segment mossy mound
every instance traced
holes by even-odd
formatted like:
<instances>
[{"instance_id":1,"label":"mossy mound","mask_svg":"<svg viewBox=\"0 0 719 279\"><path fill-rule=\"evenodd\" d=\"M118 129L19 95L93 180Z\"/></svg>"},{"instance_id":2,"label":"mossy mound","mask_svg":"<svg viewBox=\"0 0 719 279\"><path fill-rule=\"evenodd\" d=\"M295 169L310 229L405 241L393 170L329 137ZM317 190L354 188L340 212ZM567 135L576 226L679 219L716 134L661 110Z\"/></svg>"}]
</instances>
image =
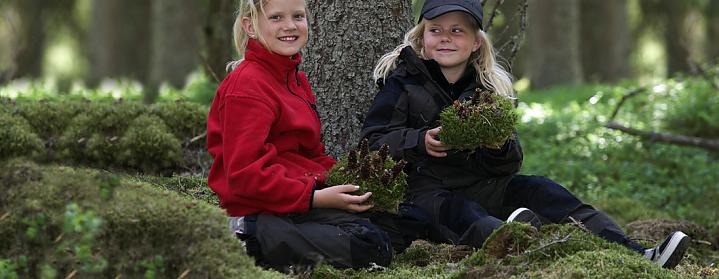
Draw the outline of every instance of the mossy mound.
<instances>
[{"instance_id":1,"label":"mossy mound","mask_svg":"<svg viewBox=\"0 0 719 279\"><path fill-rule=\"evenodd\" d=\"M518 255L528 249L533 242L538 239L539 235L537 229L528 224L520 223L509 226L503 226L490 235L484 243L482 248L486 254L491 258L498 259L502 259L509 255Z\"/></svg>"},{"instance_id":2,"label":"mossy mound","mask_svg":"<svg viewBox=\"0 0 719 279\"><path fill-rule=\"evenodd\" d=\"M4 112L0 112L0 141L0 160L18 156L35 156L42 150L43 144L39 139L36 134L30 130L30 126L25 119Z\"/></svg>"},{"instance_id":3,"label":"mossy mound","mask_svg":"<svg viewBox=\"0 0 719 279\"><path fill-rule=\"evenodd\" d=\"M147 184L127 180L107 172L63 167L43 167L20 160L0 162L0 192L4 193L0 207L0 260L5 269L0 277L16 275L21 278L64 277L74 273L76 278L115 278L119 276L126 278L150 277L155 278L267 278L281 277L277 273L265 271L255 266L252 259L246 255L240 242L229 233L225 213L215 206L183 197L169 191L158 189Z\"/></svg>"},{"instance_id":4,"label":"mossy mound","mask_svg":"<svg viewBox=\"0 0 719 279\"><path fill-rule=\"evenodd\" d=\"M590 251L578 251L577 253L560 258L544 269L533 271L523 274L530 278L635 278L678 278L678 276L667 271L651 263L639 256L627 254L625 251L619 251L612 249L601 249Z\"/></svg>"},{"instance_id":5,"label":"mossy mound","mask_svg":"<svg viewBox=\"0 0 719 279\"><path fill-rule=\"evenodd\" d=\"M406 164L403 160L396 162L389 157L388 148L385 144L377 151L369 151L367 139L361 141L360 145L356 150L352 150L345 156L340 159L326 175L326 185L335 185L350 184L359 185L360 189L354 193L359 195L369 192L373 192L368 202L374 204L372 211L397 213L399 205L404 200L404 193L407 186L406 179L403 169Z\"/></svg>"},{"instance_id":6,"label":"mossy mound","mask_svg":"<svg viewBox=\"0 0 719 279\"><path fill-rule=\"evenodd\" d=\"M126 169L150 174L180 172L198 175L206 175L212 160L205 150L203 134L206 128L207 107L197 104L183 101L159 103L149 106L138 102L118 101L93 101L64 98L49 100L26 100L18 101L0 98L0 126L4 127L0 134L0 160L21 156L30 157L38 162L51 163L56 162L107 169Z\"/></svg>"},{"instance_id":7,"label":"mossy mound","mask_svg":"<svg viewBox=\"0 0 719 279\"><path fill-rule=\"evenodd\" d=\"M440 118L442 129L439 134L440 139L448 148L464 150L474 150L482 146L497 148L502 146L504 142L512 136L518 122L518 117L511 99L488 91L477 90L470 100L461 102L455 101L453 105L446 108L440 113Z\"/></svg>"}]
</instances>

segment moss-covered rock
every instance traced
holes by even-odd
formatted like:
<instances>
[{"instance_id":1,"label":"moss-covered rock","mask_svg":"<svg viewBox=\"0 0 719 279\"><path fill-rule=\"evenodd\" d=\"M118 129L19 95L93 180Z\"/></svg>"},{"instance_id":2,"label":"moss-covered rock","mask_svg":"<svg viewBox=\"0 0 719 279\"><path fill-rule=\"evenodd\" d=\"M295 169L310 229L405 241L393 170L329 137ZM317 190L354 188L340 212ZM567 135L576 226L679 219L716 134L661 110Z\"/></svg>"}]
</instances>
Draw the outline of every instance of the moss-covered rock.
<instances>
[{"instance_id":1,"label":"moss-covered rock","mask_svg":"<svg viewBox=\"0 0 719 279\"><path fill-rule=\"evenodd\" d=\"M200 135L206 131L207 117L209 111L208 107L195 103L184 101L178 101L174 102L163 102L155 104L152 110L154 114L160 117L172 132L181 142L189 144L189 141L193 138ZM193 144L204 147L205 140L199 140Z\"/></svg>"},{"instance_id":2,"label":"moss-covered rock","mask_svg":"<svg viewBox=\"0 0 719 279\"><path fill-rule=\"evenodd\" d=\"M0 140L0 160L20 156L25 156L30 157L37 156L38 153L42 151L43 144L39 137L31 130L30 126L25 119L5 112L0 112Z\"/></svg>"},{"instance_id":3,"label":"moss-covered rock","mask_svg":"<svg viewBox=\"0 0 719 279\"><path fill-rule=\"evenodd\" d=\"M123 165L142 170L147 170L153 172L179 165L182 159L182 148L180 142L170 133L168 128L161 119L155 116L144 115L133 120L130 126L120 140L118 146L119 151L118 160L122 166Z\"/></svg>"},{"instance_id":4,"label":"moss-covered rock","mask_svg":"<svg viewBox=\"0 0 719 279\"><path fill-rule=\"evenodd\" d=\"M63 167L48 167L26 166L16 161L0 165L0 180L17 182L0 185L0 191L14 193L9 200L0 204L0 260L17 268L13 271L21 277L35 278L49 271L61 278L75 272L77 278L99 277L110 278L134 278L148 276L156 278L218 278L273 278L282 276L256 268L251 258L246 255L241 243L228 232L225 213L215 206L181 197L172 192L158 189L146 184L124 180L110 173ZM40 168L41 177L22 181L7 176L16 176L17 169L31 169Z\"/></svg>"},{"instance_id":5,"label":"moss-covered rock","mask_svg":"<svg viewBox=\"0 0 719 279\"><path fill-rule=\"evenodd\" d=\"M396 162L389 157L387 145L382 146L379 151L369 151L367 139L361 141L359 147L355 150L351 150L348 154L340 159L326 175L326 185L335 185L350 184L359 185L360 189L354 193L360 195L369 192L373 192L369 200L374 206L371 210L375 211L396 213L400 204L403 200L406 187L407 187L406 176L402 170L406 164L403 160Z\"/></svg>"},{"instance_id":6,"label":"moss-covered rock","mask_svg":"<svg viewBox=\"0 0 719 279\"><path fill-rule=\"evenodd\" d=\"M488 91L477 90L470 100L461 102L455 101L453 105L446 108L440 113L440 118L442 129L439 134L440 140L449 148L465 150L474 150L482 146L497 148L502 146L504 142L512 136L518 122L518 117L511 99Z\"/></svg>"}]
</instances>

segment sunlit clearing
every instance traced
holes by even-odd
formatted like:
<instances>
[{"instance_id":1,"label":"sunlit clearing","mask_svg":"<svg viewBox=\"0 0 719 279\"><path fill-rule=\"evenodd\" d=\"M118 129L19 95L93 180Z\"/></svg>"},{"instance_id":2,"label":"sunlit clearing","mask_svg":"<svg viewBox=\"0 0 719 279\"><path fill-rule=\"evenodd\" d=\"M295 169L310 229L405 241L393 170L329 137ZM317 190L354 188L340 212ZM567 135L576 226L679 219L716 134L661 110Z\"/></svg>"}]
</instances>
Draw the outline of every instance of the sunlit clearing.
<instances>
[{"instance_id":1,"label":"sunlit clearing","mask_svg":"<svg viewBox=\"0 0 719 279\"><path fill-rule=\"evenodd\" d=\"M601 91L599 91L589 99L590 104L594 105L598 103L601 98L603 97L604 93Z\"/></svg>"},{"instance_id":2,"label":"sunlit clearing","mask_svg":"<svg viewBox=\"0 0 719 279\"><path fill-rule=\"evenodd\" d=\"M133 97L137 98L141 98L143 89L142 85L136 81L123 80L109 79L104 79L98 87L98 93L107 94L111 96L116 99Z\"/></svg>"},{"instance_id":3,"label":"sunlit clearing","mask_svg":"<svg viewBox=\"0 0 719 279\"><path fill-rule=\"evenodd\" d=\"M552 109L548 106L543 104L537 103L533 103L530 105L521 101L518 105L518 110L521 115L521 123L537 122L539 125L545 122L543 121L553 113Z\"/></svg>"},{"instance_id":4,"label":"sunlit clearing","mask_svg":"<svg viewBox=\"0 0 719 279\"><path fill-rule=\"evenodd\" d=\"M62 76L67 76L71 73L77 71L78 66L76 61L78 60L73 58L75 55L72 48L69 44L55 44L50 46L47 55L47 65L45 69L47 75L55 77Z\"/></svg>"},{"instance_id":5,"label":"sunlit clearing","mask_svg":"<svg viewBox=\"0 0 719 279\"><path fill-rule=\"evenodd\" d=\"M655 93L665 93L667 90L667 85L663 83L656 85L653 87L652 88L652 92Z\"/></svg>"},{"instance_id":6,"label":"sunlit clearing","mask_svg":"<svg viewBox=\"0 0 719 279\"><path fill-rule=\"evenodd\" d=\"M518 92L523 92L529 89L530 83L529 79L527 78L522 78L522 79L515 81L513 86L515 91Z\"/></svg>"}]
</instances>

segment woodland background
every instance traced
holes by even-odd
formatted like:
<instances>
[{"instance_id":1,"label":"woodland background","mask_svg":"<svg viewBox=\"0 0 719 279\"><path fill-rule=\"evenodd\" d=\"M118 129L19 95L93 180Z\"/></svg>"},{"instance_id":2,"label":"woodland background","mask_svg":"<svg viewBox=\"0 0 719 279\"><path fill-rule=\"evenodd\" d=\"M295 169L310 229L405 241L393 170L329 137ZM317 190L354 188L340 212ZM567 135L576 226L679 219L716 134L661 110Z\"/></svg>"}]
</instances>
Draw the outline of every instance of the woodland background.
<instances>
[{"instance_id":1,"label":"woodland background","mask_svg":"<svg viewBox=\"0 0 719 279\"><path fill-rule=\"evenodd\" d=\"M228 61L235 59L231 35L236 2L229 0L0 0L0 251L0 278L144 277L149 278L271 278L284 276L255 267L240 245L227 232L225 216L205 181L211 160L204 147L204 133L208 109ZM480 250L417 242L389 268L341 271L325 267L293 271L293 276L322 278L493 277L556 277L716 278L719 242L719 209L719 66L719 0L484 0L485 24L507 67L514 73L521 122L518 128L526 156L521 173L547 176L614 218L635 238L650 246L672 230L681 229L694 238L689 255L675 271L663 271L627 251L590 237L575 226L551 227L536 234L514 227L502 231L510 235ZM422 0L334 1L308 0L310 36L302 64L316 93L328 153L337 158L356 145L364 115L377 89L370 76L378 57L394 48L416 20Z\"/></svg>"}]
</instances>

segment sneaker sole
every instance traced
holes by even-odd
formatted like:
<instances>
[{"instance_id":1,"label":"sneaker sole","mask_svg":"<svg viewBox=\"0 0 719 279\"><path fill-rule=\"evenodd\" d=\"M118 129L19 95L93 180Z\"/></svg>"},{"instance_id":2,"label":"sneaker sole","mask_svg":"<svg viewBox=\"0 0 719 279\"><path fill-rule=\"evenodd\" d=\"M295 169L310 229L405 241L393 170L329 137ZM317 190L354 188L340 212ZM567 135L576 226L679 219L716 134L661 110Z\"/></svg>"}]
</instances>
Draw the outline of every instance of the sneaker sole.
<instances>
[{"instance_id":1,"label":"sneaker sole","mask_svg":"<svg viewBox=\"0 0 719 279\"><path fill-rule=\"evenodd\" d=\"M515 210L507 219L507 221L517 221L518 217L523 214L530 212L530 210L525 208L523 209L525 210Z\"/></svg>"},{"instance_id":2,"label":"sneaker sole","mask_svg":"<svg viewBox=\"0 0 719 279\"><path fill-rule=\"evenodd\" d=\"M684 255L690 243L690 237L683 233L677 232L672 237L669 243L666 248L667 251L663 253L658 262L661 267L670 269L675 267L680 262ZM665 253L669 251L671 248L671 253Z\"/></svg>"}]
</instances>

